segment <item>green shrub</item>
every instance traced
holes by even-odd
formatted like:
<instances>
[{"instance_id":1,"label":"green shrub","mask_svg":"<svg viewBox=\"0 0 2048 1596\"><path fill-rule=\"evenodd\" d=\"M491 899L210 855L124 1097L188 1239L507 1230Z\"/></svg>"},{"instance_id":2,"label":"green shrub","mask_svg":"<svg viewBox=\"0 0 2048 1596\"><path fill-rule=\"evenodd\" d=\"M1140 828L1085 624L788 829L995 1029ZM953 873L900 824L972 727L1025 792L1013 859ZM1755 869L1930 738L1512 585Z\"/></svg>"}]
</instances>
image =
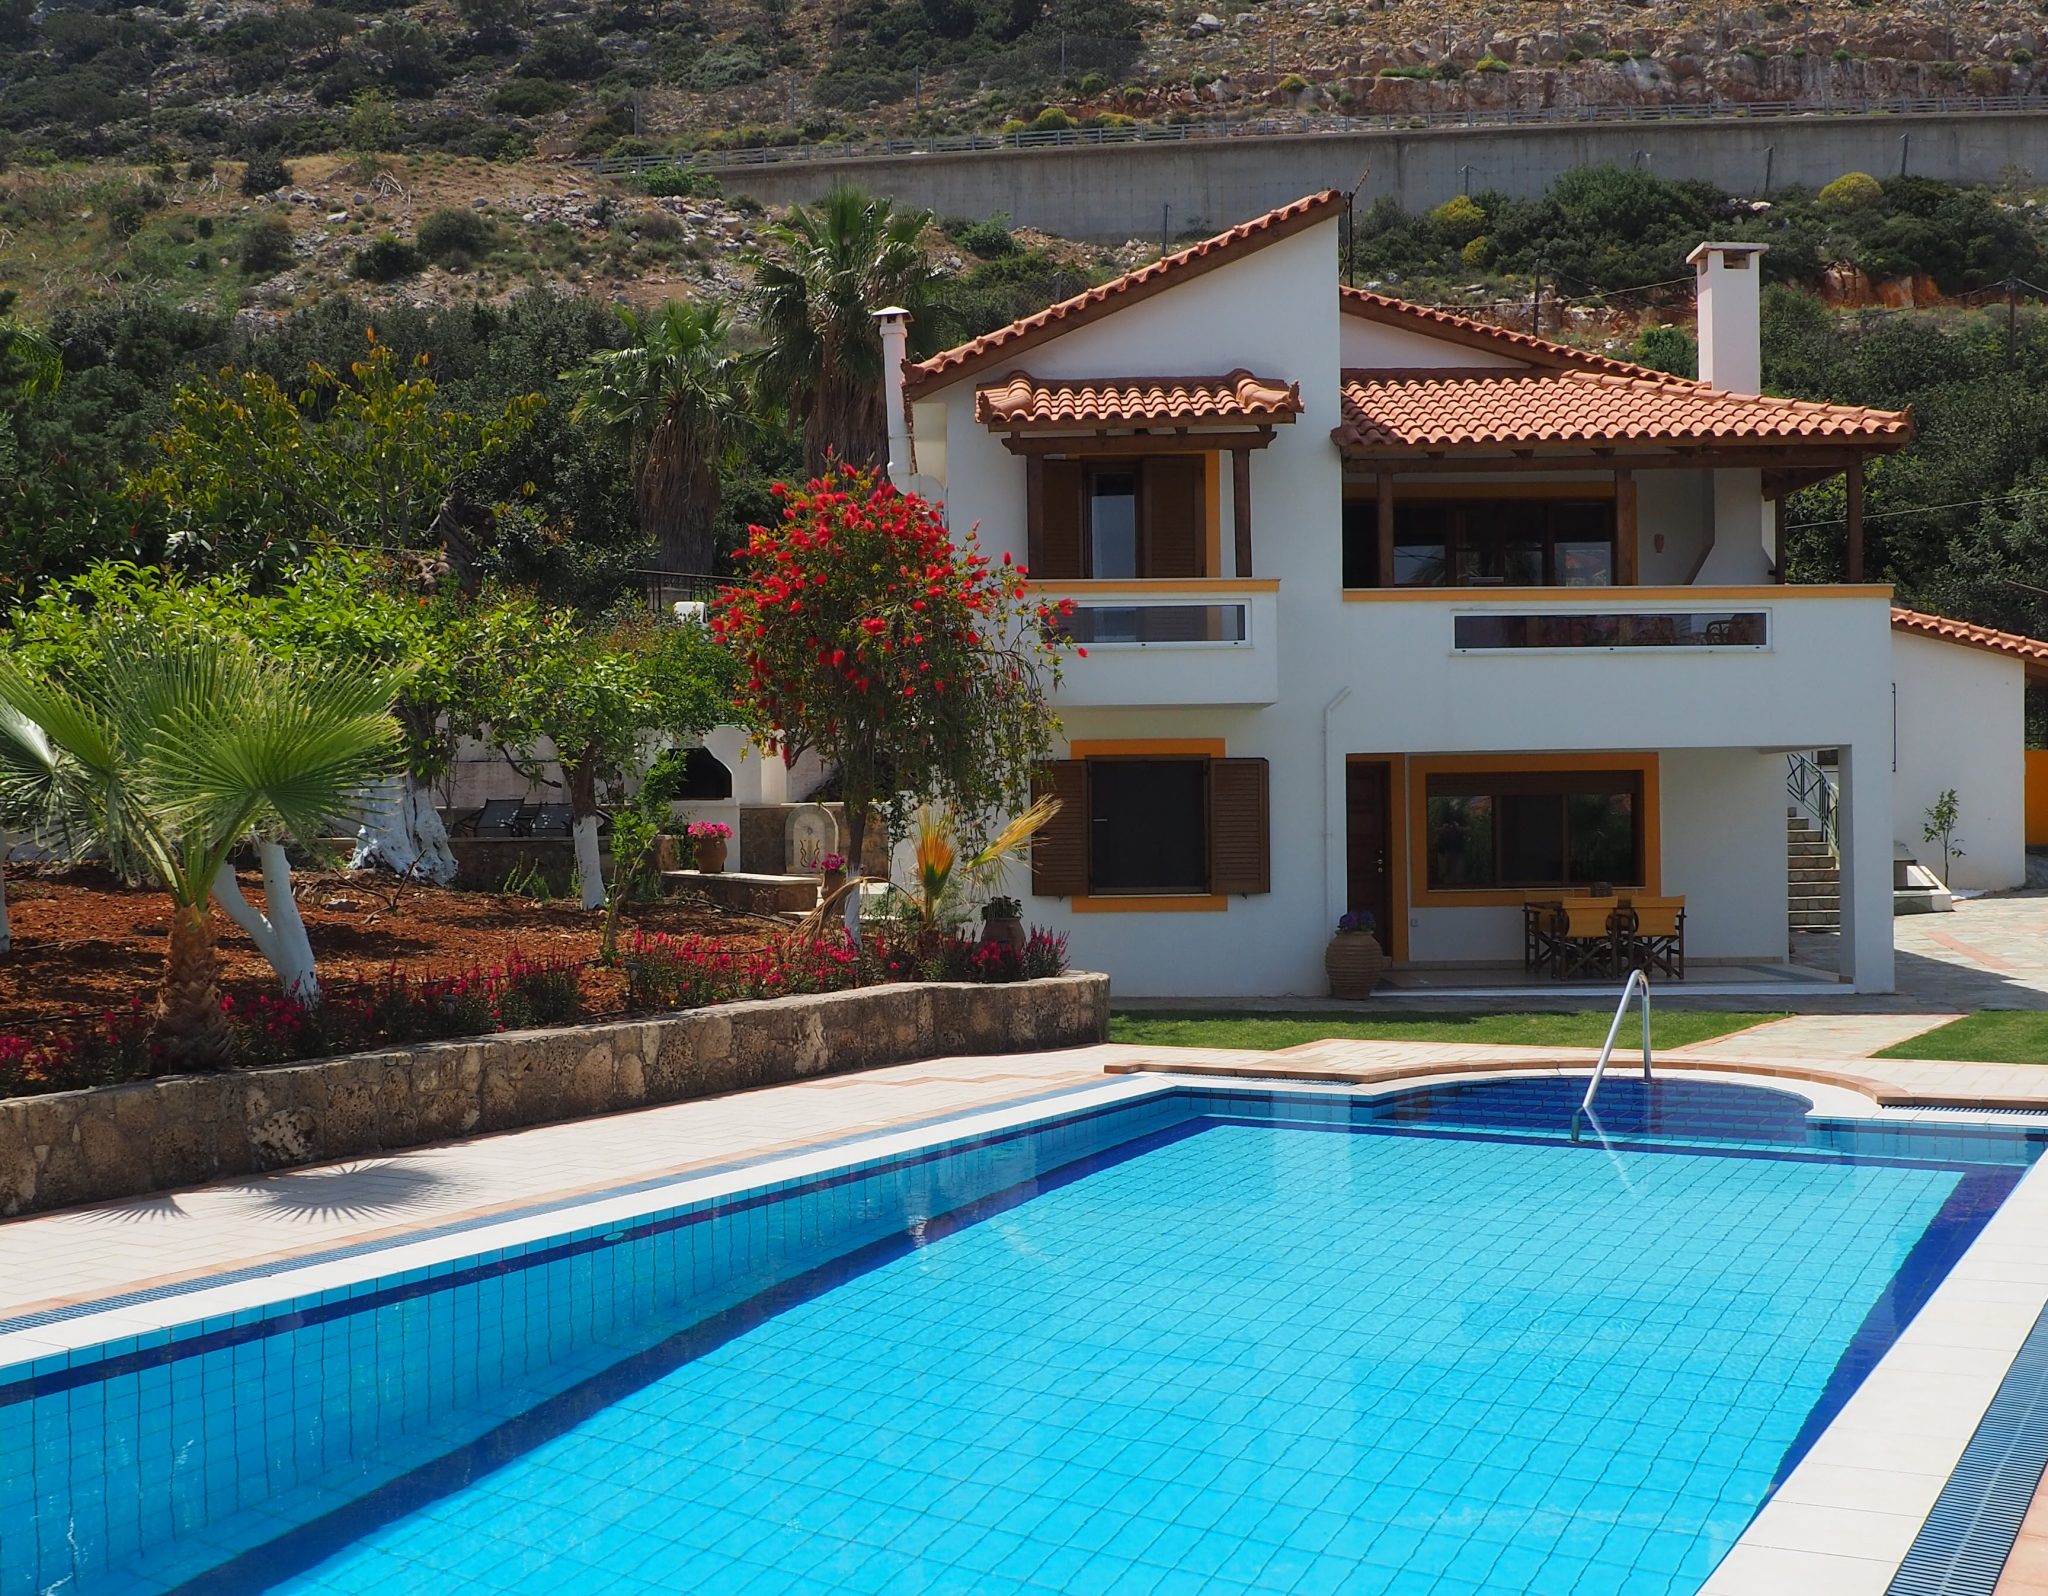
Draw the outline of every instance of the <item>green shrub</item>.
<instances>
[{"instance_id":1,"label":"green shrub","mask_svg":"<svg viewBox=\"0 0 2048 1596\"><path fill-rule=\"evenodd\" d=\"M686 86L702 92L710 92L755 82L768 75L771 66L758 52L744 44L735 43L707 52L696 60L682 75Z\"/></svg>"},{"instance_id":2,"label":"green shrub","mask_svg":"<svg viewBox=\"0 0 2048 1596\"><path fill-rule=\"evenodd\" d=\"M2007 59L2011 64L2020 65L2029 65L2035 60L2034 53L2028 48L2021 46L2009 51Z\"/></svg>"},{"instance_id":3,"label":"green shrub","mask_svg":"<svg viewBox=\"0 0 2048 1596\"><path fill-rule=\"evenodd\" d=\"M1079 92L1084 95L1093 96L1101 94L1108 87L1106 77L1099 71L1091 71L1084 74L1080 79L1077 86Z\"/></svg>"},{"instance_id":4,"label":"green shrub","mask_svg":"<svg viewBox=\"0 0 2048 1596\"><path fill-rule=\"evenodd\" d=\"M638 174L632 181L643 192L653 196L714 198L721 194L721 185L713 173L670 163L648 169Z\"/></svg>"},{"instance_id":5,"label":"green shrub","mask_svg":"<svg viewBox=\"0 0 2048 1596\"><path fill-rule=\"evenodd\" d=\"M1290 73L1281 79L1276 87L1280 92L1288 94L1300 94L1308 89L1309 83L1305 77L1297 73Z\"/></svg>"},{"instance_id":6,"label":"green shrub","mask_svg":"<svg viewBox=\"0 0 2048 1596\"><path fill-rule=\"evenodd\" d=\"M521 77L555 81L582 81L596 76L605 69L606 59L602 46L587 28L572 25L545 28L539 32L517 65L516 74Z\"/></svg>"},{"instance_id":7,"label":"green shrub","mask_svg":"<svg viewBox=\"0 0 2048 1596\"><path fill-rule=\"evenodd\" d=\"M360 280L379 284L394 282L417 273L425 264L418 249L393 235L386 234L379 237L354 256L350 264L350 274Z\"/></svg>"},{"instance_id":8,"label":"green shrub","mask_svg":"<svg viewBox=\"0 0 2048 1596\"><path fill-rule=\"evenodd\" d=\"M1578 64L1583 62L1585 58L1584 52L1576 47L1567 50L1563 58L1567 64Z\"/></svg>"},{"instance_id":9,"label":"green shrub","mask_svg":"<svg viewBox=\"0 0 2048 1596\"><path fill-rule=\"evenodd\" d=\"M1816 196L1816 204L1824 209L1844 212L1866 209L1882 200L1883 190L1878 180L1866 173L1851 172L1842 175L1823 187Z\"/></svg>"},{"instance_id":10,"label":"green shrub","mask_svg":"<svg viewBox=\"0 0 2048 1596\"><path fill-rule=\"evenodd\" d=\"M266 195L289 185L292 180L290 170L282 159L272 153L257 153L248 158L240 183L241 192L246 195L257 196Z\"/></svg>"},{"instance_id":11,"label":"green shrub","mask_svg":"<svg viewBox=\"0 0 2048 1596\"><path fill-rule=\"evenodd\" d=\"M1414 65L1389 65L1379 69L1376 76L1385 79L1424 80L1431 79L1436 75L1431 67Z\"/></svg>"},{"instance_id":12,"label":"green shrub","mask_svg":"<svg viewBox=\"0 0 2048 1596\"><path fill-rule=\"evenodd\" d=\"M1852 62L1855 58L1851 51L1846 48L1838 48L1832 53L1831 60L1837 64L1846 64Z\"/></svg>"},{"instance_id":13,"label":"green shrub","mask_svg":"<svg viewBox=\"0 0 2048 1596\"><path fill-rule=\"evenodd\" d=\"M1506 73L1510 71L1510 64L1488 52L1475 65L1474 70L1483 73Z\"/></svg>"},{"instance_id":14,"label":"green shrub","mask_svg":"<svg viewBox=\"0 0 2048 1596\"><path fill-rule=\"evenodd\" d=\"M1601 59L1605 62L1612 64L1623 64L1628 62L1631 58L1629 51L1618 49L1610 49L1602 52Z\"/></svg>"},{"instance_id":15,"label":"green shrub","mask_svg":"<svg viewBox=\"0 0 2048 1596\"><path fill-rule=\"evenodd\" d=\"M1431 211L1430 221L1440 237L1448 244L1461 248L1485 232L1487 224L1486 212L1468 196L1460 194Z\"/></svg>"},{"instance_id":16,"label":"green shrub","mask_svg":"<svg viewBox=\"0 0 2048 1596\"><path fill-rule=\"evenodd\" d=\"M1021 253L1022 247L1010 232L1009 218L999 213L981 221L964 223L949 231L954 240L970 253L984 260L994 260Z\"/></svg>"},{"instance_id":17,"label":"green shrub","mask_svg":"<svg viewBox=\"0 0 2048 1596\"><path fill-rule=\"evenodd\" d=\"M544 115L561 109L574 102L577 96L575 91L563 84L538 78L515 78L499 89L493 97L493 108L503 114L521 117Z\"/></svg>"},{"instance_id":18,"label":"green shrub","mask_svg":"<svg viewBox=\"0 0 2048 1596\"><path fill-rule=\"evenodd\" d=\"M1063 109L1057 106L1051 106L1040 112L1032 121L1030 125L1032 131L1055 131L1071 129L1075 125L1071 116Z\"/></svg>"},{"instance_id":19,"label":"green shrub","mask_svg":"<svg viewBox=\"0 0 2048 1596\"><path fill-rule=\"evenodd\" d=\"M1651 324L1641 329L1628 352L1628 358L1639 365L1685 377L1697 376L1698 348L1692 336L1679 327Z\"/></svg>"},{"instance_id":20,"label":"green shrub","mask_svg":"<svg viewBox=\"0 0 2048 1596\"><path fill-rule=\"evenodd\" d=\"M289 266L293 256L293 233L285 221L276 217L262 217L251 223L241 235L238 252L240 270L250 277L267 277Z\"/></svg>"},{"instance_id":21,"label":"green shrub","mask_svg":"<svg viewBox=\"0 0 2048 1596\"><path fill-rule=\"evenodd\" d=\"M998 133L1003 136L1012 136L1029 130L1029 123L1016 118L1009 118L998 127Z\"/></svg>"},{"instance_id":22,"label":"green shrub","mask_svg":"<svg viewBox=\"0 0 2048 1596\"><path fill-rule=\"evenodd\" d=\"M497 240L497 229L489 217L472 209L449 207L435 210L420 223L416 235L417 249L422 256L452 269L462 269L489 252Z\"/></svg>"}]
</instances>

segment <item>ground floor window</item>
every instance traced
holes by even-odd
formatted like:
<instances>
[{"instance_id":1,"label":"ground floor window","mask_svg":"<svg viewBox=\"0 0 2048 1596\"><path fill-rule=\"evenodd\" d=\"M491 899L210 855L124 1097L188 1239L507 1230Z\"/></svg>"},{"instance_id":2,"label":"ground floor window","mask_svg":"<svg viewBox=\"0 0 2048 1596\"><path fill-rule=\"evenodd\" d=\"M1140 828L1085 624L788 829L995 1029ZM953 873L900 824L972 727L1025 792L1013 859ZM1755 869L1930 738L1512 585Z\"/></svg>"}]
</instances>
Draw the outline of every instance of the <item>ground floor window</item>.
<instances>
[{"instance_id":1,"label":"ground floor window","mask_svg":"<svg viewBox=\"0 0 2048 1596\"><path fill-rule=\"evenodd\" d=\"M1089 890L1096 893L1204 893L1208 891L1208 760L1201 758L1168 759L1098 759L1089 762Z\"/></svg>"},{"instance_id":2,"label":"ground floor window","mask_svg":"<svg viewBox=\"0 0 2048 1596\"><path fill-rule=\"evenodd\" d=\"M1637 770L1572 772L1464 772L1429 775L1426 788L1427 881L1432 889L1569 886L1602 883L1639 886L1644 880L1642 776Z\"/></svg>"}]
</instances>

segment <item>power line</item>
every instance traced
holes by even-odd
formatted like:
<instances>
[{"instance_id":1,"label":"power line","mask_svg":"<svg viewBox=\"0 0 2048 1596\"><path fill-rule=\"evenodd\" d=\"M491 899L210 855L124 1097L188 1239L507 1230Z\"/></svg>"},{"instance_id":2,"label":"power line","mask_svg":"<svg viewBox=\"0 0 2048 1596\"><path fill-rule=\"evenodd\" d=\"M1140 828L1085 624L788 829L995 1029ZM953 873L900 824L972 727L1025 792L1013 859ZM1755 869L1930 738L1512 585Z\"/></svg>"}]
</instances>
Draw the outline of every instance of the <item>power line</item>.
<instances>
[{"instance_id":1,"label":"power line","mask_svg":"<svg viewBox=\"0 0 2048 1596\"><path fill-rule=\"evenodd\" d=\"M1865 514L1862 520L1867 521L1931 513L1958 508L1971 508L2042 496L2048 489L2033 489L1968 501L1922 506ZM1787 525L1785 530L1790 531L1846 524L1846 516Z\"/></svg>"}]
</instances>

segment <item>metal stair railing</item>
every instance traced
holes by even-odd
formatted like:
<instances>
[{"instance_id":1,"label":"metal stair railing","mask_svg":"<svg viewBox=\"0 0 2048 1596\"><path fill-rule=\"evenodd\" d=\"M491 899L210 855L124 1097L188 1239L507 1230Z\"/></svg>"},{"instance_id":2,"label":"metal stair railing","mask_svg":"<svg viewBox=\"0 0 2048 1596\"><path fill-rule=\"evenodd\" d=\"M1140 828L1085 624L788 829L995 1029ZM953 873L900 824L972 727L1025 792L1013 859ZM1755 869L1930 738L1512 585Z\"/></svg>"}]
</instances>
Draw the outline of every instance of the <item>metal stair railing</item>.
<instances>
[{"instance_id":1,"label":"metal stair railing","mask_svg":"<svg viewBox=\"0 0 2048 1596\"><path fill-rule=\"evenodd\" d=\"M1642 1019L1641 1044L1643 1078L1646 1084L1652 1081L1652 1055L1649 983L1644 971L1637 969L1630 973L1585 1094L1571 1121L1570 1138L1573 1144L1579 1144L1583 1125L1590 1120L1598 1132L1599 1124L1593 1111L1595 1100L1613 1053L1631 1001L1639 995Z\"/></svg>"},{"instance_id":2,"label":"metal stair railing","mask_svg":"<svg viewBox=\"0 0 2048 1596\"><path fill-rule=\"evenodd\" d=\"M1814 760L1804 753L1787 753L1787 793L1797 807L1809 817L1827 845L1831 857L1840 864L1839 828L1839 791L1833 778Z\"/></svg>"}]
</instances>

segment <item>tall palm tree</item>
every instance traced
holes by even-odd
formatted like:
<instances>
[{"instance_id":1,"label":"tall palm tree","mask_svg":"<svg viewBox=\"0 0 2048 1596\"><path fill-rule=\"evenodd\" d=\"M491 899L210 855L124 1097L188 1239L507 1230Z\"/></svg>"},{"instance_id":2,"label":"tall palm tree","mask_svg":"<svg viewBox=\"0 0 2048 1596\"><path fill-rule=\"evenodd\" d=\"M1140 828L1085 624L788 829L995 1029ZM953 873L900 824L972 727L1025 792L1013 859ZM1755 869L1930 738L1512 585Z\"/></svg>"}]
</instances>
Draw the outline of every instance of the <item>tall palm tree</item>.
<instances>
[{"instance_id":1,"label":"tall palm tree","mask_svg":"<svg viewBox=\"0 0 2048 1596\"><path fill-rule=\"evenodd\" d=\"M591 424L620 439L635 464L637 501L643 530L654 538L663 567L672 571L703 573L711 569L714 530L720 503L719 465L750 420L738 361L731 347L731 324L722 306L672 300L646 320L624 307L618 312L632 340L624 347L599 353L568 377L580 389L571 413L575 421Z\"/></svg>"},{"instance_id":2,"label":"tall palm tree","mask_svg":"<svg viewBox=\"0 0 2048 1596\"><path fill-rule=\"evenodd\" d=\"M23 369L14 384L25 396L53 390L61 383L62 359L56 344L44 333L10 317L0 315L0 359Z\"/></svg>"},{"instance_id":3,"label":"tall palm tree","mask_svg":"<svg viewBox=\"0 0 2048 1596\"><path fill-rule=\"evenodd\" d=\"M917 242L931 220L928 212L896 212L888 202L842 185L812 207L794 206L784 221L763 231L771 248L756 258L752 300L765 346L757 363L763 387L801 422L807 471L822 473L829 453L858 466L877 464L887 456L881 343L873 312L894 304L920 315L938 278Z\"/></svg>"},{"instance_id":4,"label":"tall palm tree","mask_svg":"<svg viewBox=\"0 0 2048 1596\"><path fill-rule=\"evenodd\" d=\"M229 856L254 833L263 852L270 919L257 922L284 942L304 940L289 893L280 835L309 838L354 809L364 788L398 759L399 732L391 712L392 679L350 666L312 665L261 655L238 638L200 635L142 649L94 651L102 662L77 680L0 655L0 701L48 745L45 771L0 763L0 804L11 813L30 803L94 829L117 858L132 859L155 877L174 902L155 1031L162 1068L215 1068L229 1061L231 1041L220 1007L219 968L208 904L216 895L243 909Z\"/></svg>"}]
</instances>

